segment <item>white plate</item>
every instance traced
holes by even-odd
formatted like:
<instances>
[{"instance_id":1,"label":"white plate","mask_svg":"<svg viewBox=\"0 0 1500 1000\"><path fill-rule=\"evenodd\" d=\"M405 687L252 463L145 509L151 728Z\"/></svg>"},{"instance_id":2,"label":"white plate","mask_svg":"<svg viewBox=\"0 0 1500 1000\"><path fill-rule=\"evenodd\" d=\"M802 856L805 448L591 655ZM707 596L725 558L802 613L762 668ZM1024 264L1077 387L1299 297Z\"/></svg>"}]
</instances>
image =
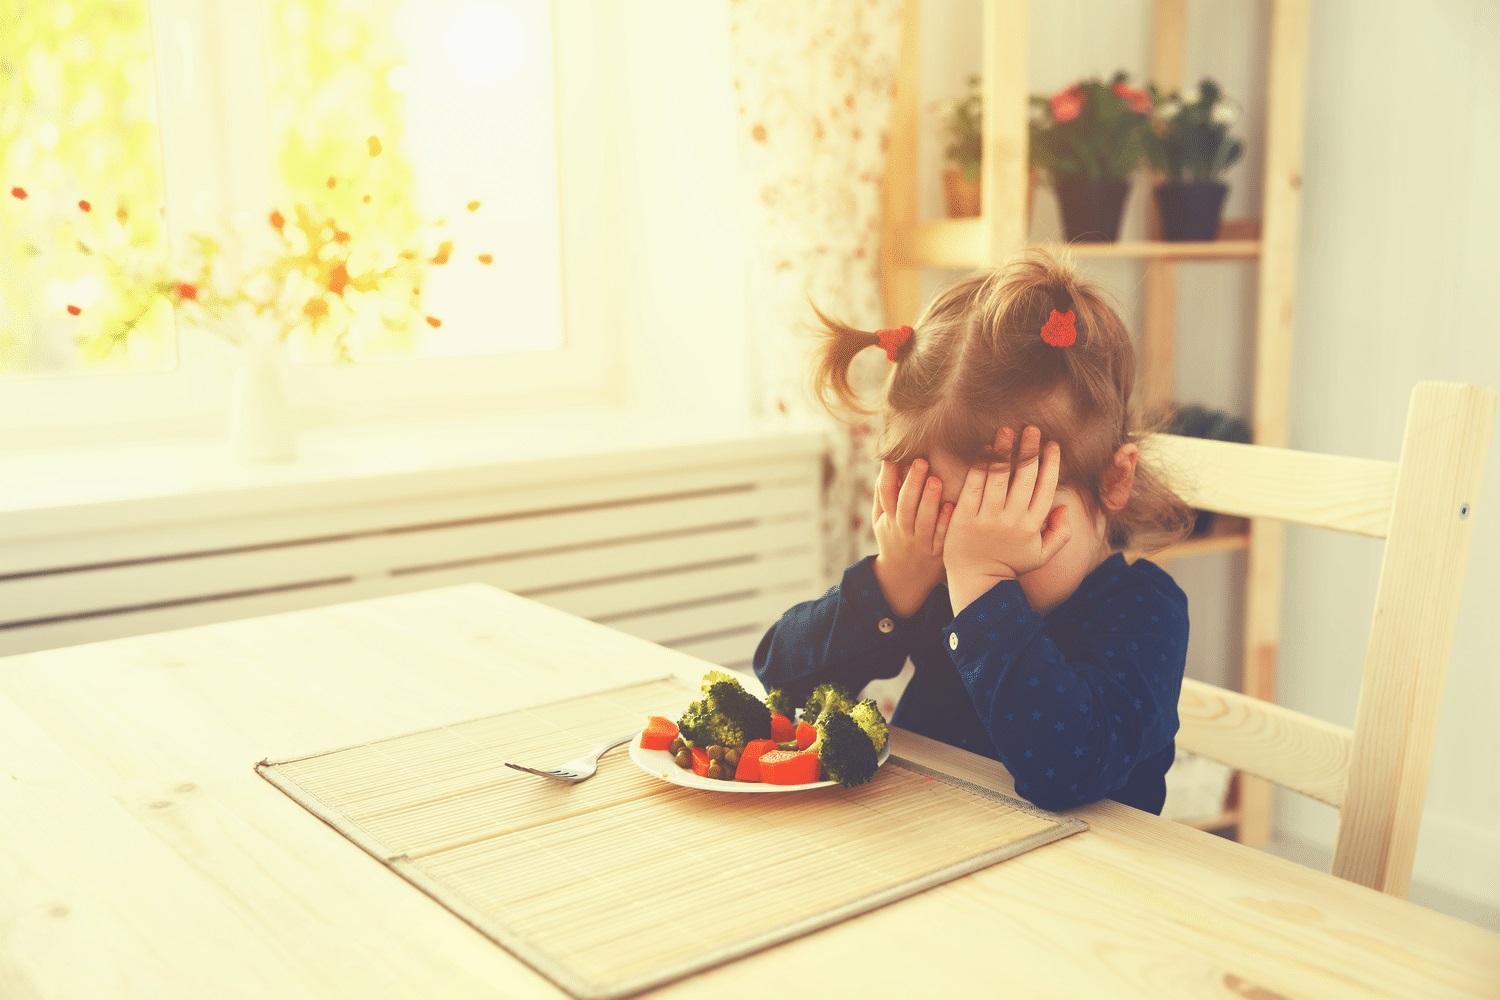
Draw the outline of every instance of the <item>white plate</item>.
<instances>
[{"instance_id":1,"label":"white plate","mask_svg":"<svg viewBox=\"0 0 1500 1000\"><path fill-rule=\"evenodd\" d=\"M667 750L648 750L641 747L638 736L628 745L631 760L644 771L667 782L690 788L733 793L776 793L808 790L838 785L830 780L792 785L779 785L760 782L744 782L733 780L712 779L700 776L690 770L679 768ZM890 755L890 741L878 755L877 767L883 765Z\"/></svg>"}]
</instances>

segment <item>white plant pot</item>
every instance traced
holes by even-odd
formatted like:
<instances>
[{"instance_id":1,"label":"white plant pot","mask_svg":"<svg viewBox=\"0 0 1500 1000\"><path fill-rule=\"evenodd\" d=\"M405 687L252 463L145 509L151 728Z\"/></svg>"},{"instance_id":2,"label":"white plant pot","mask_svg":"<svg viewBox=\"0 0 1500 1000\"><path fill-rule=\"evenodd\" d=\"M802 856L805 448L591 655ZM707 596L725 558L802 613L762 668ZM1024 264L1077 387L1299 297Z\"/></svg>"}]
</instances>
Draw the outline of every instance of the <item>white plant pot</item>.
<instances>
[{"instance_id":1,"label":"white plant pot","mask_svg":"<svg viewBox=\"0 0 1500 1000\"><path fill-rule=\"evenodd\" d=\"M230 404L230 441L236 458L241 462L253 464L287 462L295 459L297 452L296 433L285 378L283 353L278 338L252 335L239 345Z\"/></svg>"}]
</instances>

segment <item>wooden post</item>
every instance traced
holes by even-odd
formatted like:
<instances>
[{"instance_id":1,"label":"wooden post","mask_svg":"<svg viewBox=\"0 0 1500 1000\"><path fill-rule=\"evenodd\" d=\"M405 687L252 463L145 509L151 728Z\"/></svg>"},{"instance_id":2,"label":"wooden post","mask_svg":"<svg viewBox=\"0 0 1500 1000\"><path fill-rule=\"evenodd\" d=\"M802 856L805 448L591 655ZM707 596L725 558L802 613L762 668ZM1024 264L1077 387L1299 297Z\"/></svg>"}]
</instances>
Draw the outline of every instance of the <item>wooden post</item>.
<instances>
[{"instance_id":1,"label":"wooden post","mask_svg":"<svg viewBox=\"0 0 1500 1000\"><path fill-rule=\"evenodd\" d=\"M1262 240L1258 297L1253 417L1254 443L1279 447L1288 445L1289 391L1305 121L1305 95L1309 13L1307 0L1275 0L1271 13ZM1242 691L1273 701L1283 588L1285 527L1278 522L1254 520L1250 529ZM1265 781L1240 775L1239 840L1254 846L1264 845L1270 838L1272 789Z\"/></svg>"},{"instance_id":2,"label":"wooden post","mask_svg":"<svg viewBox=\"0 0 1500 1000\"><path fill-rule=\"evenodd\" d=\"M921 266L911 266L906 250L914 238L919 219L918 204L918 122L920 91L920 0L904 0L902 11L902 36L887 147L888 155L884 185L884 208L879 266L881 274L886 324L893 326L913 323L920 309Z\"/></svg>"},{"instance_id":3,"label":"wooden post","mask_svg":"<svg viewBox=\"0 0 1500 1000\"><path fill-rule=\"evenodd\" d=\"M1028 237L1025 200L1029 158L1028 141L1027 0L985 0L983 15L982 103L981 217L983 265L993 267L1024 246Z\"/></svg>"},{"instance_id":4,"label":"wooden post","mask_svg":"<svg viewBox=\"0 0 1500 1000\"><path fill-rule=\"evenodd\" d=\"M1152 413L1170 404L1175 396L1175 362L1176 261L1151 257L1146 261L1142 297L1142 364L1140 384L1142 406L1147 413ZM1185 61L1187 0L1154 0L1152 27L1151 80L1167 92L1181 88ZM1150 238L1159 239L1159 232L1152 231Z\"/></svg>"}]
</instances>

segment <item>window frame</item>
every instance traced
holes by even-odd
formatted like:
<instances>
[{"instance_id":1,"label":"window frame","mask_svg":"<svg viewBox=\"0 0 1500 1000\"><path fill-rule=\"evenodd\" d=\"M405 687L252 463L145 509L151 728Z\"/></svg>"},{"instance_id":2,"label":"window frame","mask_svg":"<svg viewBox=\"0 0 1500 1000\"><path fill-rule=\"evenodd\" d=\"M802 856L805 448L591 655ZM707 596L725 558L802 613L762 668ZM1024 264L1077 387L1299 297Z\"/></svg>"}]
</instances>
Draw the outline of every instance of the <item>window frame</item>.
<instances>
[{"instance_id":1,"label":"window frame","mask_svg":"<svg viewBox=\"0 0 1500 1000\"><path fill-rule=\"evenodd\" d=\"M551 4L554 106L558 152L563 348L551 352L378 360L349 365L287 365L287 385L299 422L306 426L548 409L556 406L618 402L623 392L617 304L621 295L612 254L615 230L610 181L597 166L611 162L617 137L599 122L611 122L601 56L608 52L608 24L568 5ZM151 28L168 237L176 246L189 228L187 208L196 192L208 192L232 219L255 219L275 200L269 147L255 148L250 136L269 133L264 54L269 10L265 0L146 0ZM234 347L177 316L177 367L167 372L38 375L0 378L0 447L122 442L167 434L196 434L225 425L236 357ZM263 122L262 128L225 128L231 122Z\"/></svg>"}]
</instances>

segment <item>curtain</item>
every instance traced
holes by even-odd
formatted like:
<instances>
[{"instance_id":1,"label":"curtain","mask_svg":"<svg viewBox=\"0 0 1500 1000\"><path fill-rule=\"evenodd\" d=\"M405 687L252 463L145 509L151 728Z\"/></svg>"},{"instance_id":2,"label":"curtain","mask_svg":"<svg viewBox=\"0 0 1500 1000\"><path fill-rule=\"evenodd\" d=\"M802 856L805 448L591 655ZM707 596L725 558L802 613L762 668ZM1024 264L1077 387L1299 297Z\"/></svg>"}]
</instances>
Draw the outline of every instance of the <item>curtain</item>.
<instances>
[{"instance_id":1,"label":"curtain","mask_svg":"<svg viewBox=\"0 0 1500 1000\"><path fill-rule=\"evenodd\" d=\"M749 259L752 396L759 413L802 417L823 412L808 390L814 317L808 302L853 326L872 331L883 325L877 263L888 130L899 55L902 0L733 0L730 6L732 66L742 131L746 232L753 242ZM824 574L834 582L844 567L875 548L869 521L874 472L869 450L877 427L871 418L844 424L829 420L830 461L825 484ZM886 359L872 350L859 358L850 381L873 394L885 374Z\"/></svg>"}]
</instances>

